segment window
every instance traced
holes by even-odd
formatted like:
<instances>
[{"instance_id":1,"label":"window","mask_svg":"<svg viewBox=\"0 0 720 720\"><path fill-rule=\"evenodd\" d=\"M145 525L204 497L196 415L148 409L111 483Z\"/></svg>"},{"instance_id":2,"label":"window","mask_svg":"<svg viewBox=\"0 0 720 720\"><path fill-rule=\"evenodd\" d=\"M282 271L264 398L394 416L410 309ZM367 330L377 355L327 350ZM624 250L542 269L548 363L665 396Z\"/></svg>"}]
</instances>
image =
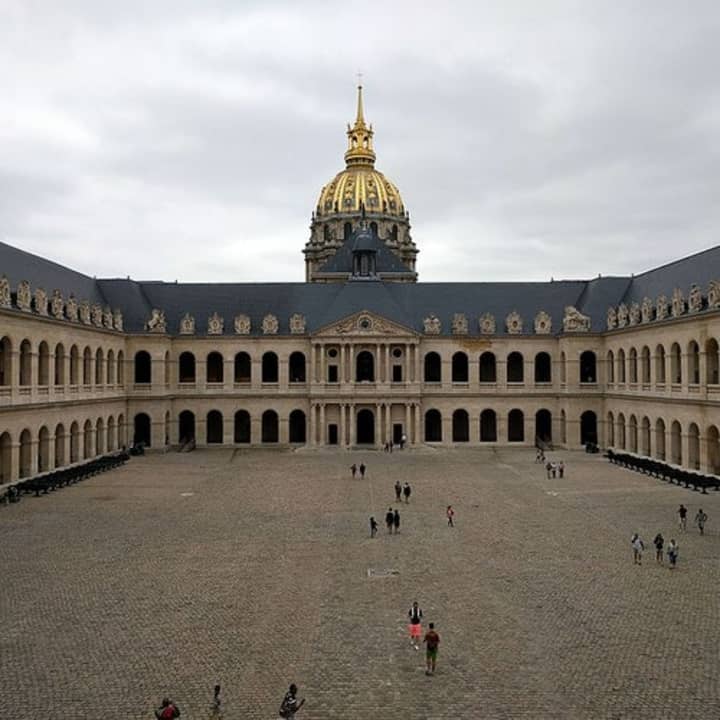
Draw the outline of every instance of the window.
<instances>
[{"instance_id":1,"label":"window","mask_svg":"<svg viewBox=\"0 0 720 720\"><path fill-rule=\"evenodd\" d=\"M435 352L430 352L425 355L424 362L424 378L425 382L441 382L441 362L439 354Z\"/></svg>"}]
</instances>

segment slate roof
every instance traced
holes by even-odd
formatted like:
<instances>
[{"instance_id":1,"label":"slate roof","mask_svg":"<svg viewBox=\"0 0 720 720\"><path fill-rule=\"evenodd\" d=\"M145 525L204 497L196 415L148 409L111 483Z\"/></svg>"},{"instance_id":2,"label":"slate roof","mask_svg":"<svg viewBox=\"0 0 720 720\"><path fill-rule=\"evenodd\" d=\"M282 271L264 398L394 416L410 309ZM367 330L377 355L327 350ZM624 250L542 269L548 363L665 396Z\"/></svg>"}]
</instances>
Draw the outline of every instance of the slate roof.
<instances>
[{"instance_id":1,"label":"slate roof","mask_svg":"<svg viewBox=\"0 0 720 720\"><path fill-rule=\"evenodd\" d=\"M374 282L302 283L173 283L110 279L97 280L0 242L0 275L7 275L14 290L21 280L28 280L33 290L40 285L49 293L58 287L66 299L72 292L78 300L86 299L122 310L126 331L141 332L154 307L165 310L169 333L177 333L181 317L187 312L195 317L197 335L205 334L208 317L215 311L225 318L225 335L234 335L233 317L241 312L251 317L253 335L261 334L262 317L271 313L279 319L279 335L289 335L289 317L297 312L305 316L308 331L312 332L362 310L373 312L419 333L423 332L423 319L433 313L442 322L442 334L450 334L453 314L462 312L468 317L470 336L479 335L478 317L487 312L495 316L498 334L506 334L505 317L515 309L523 318L525 334L534 334L534 317L542 309L551 315L553 333L561 332L564 307L571 305L592 318L592 331L604 332L607 307L624 302L641 301L645 295L655 298L661 293L671 298L673 287L681 287L686 295L692 283L697 282L705 293L709 280L720 279L720 246L635 276L541 282L417 283Z\"/></svg>"},{"instance_id":2,"label":"slate roof","mask_svg":"<svg viewBox=\"0 0 720 720\"><path fill-rule=\"evenodd\" d=\"M405 273L411 275L415 274L386 245L373 231L361 228L350 235L327 262L319 270L319 274L330 273L352 274L353 268L352 258L354 249L365 250L376 250L375 263L376 273ZM358 241L360 247L354 247Z\"/></svg>"}]
</instances>

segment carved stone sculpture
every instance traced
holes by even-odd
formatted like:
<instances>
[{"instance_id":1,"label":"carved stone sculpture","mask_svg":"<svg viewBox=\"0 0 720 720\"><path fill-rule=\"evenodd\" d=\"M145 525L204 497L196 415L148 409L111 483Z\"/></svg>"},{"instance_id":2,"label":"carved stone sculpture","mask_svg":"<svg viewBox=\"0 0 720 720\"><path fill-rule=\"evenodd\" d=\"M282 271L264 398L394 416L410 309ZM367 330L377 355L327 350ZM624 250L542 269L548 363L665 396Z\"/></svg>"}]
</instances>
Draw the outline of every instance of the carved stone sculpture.
<instances>
[{"instance_id":1,"label":"carved stone sculpture","mask_svg":"<svg viewBox=\"0 0 720 720\"><path fill-rule=\"evenodd\" d=\"M211 335L219 335L223 334L224 330L224 318L215 311L208 319L207 329L207 333Z\"/></svg>"},{"instance_id":2,"label":"carved stone sculpture","mask_svg":"<svg viewBox=\"0 0 720 720\"><path fill-rule=\"evenodd\" d=\"M30 283L27 281L21 281L18 285L16 295L16 304L19 309L27 312L31 311L31 292Z\"/></svg>"},{"instance_id":3,"label":"carved stone sculpture","mask_svg":"<svg viewBox=\"0 0 720 720\"><path fill-rule=\"evenodd\" d=\"M269 314L263 318L262 325L263 334L277 334L279 327L278 319L275 315Z\"/></svg>"},{"instance_id":4,"label":"carved stone sculpture","mask_svg":"<svg viewBox=\"0 0 720 720\"><path fill-rule=\"evenodd\" d=\"M74 322L78 322L78 305L77 301L71 293L68 299L66 306L66 311L67 317L70 321Z\"/></svg>"},{"instance_id":5,"label":"carved stone sculpture","mask_svg":"<svg viewBox=\"0 0 720 720\"><path fill-rule=\"evenodd\" d=\"M7 308L11 307L11 295L10 284L8 279L4 274L0 279L0 307L3 307Z\"/></svg>"},{"instance_id":6,"label":"carved stone sculpture","mask_svg":"<svg viewBox=\"0 0 720 720\"><path fill-rule=\"evenodd\" d=\"M617 310L612 306L607 309L607 329L611 330L616 328L618 323Z\"/></svg>"},{"instance_id":7,"label":"carved stone sculpture","mask_svg":"<svg viewBox=\"0 0 720 720\"><path fill-rule=\"evenodd\" d=\"M108 329L113 329L113 316L111 308L108 306L106 306L103 311L103 326Z\"/></svg>"},{"instance_id":8,"label":"carved stone sculpture","mask_svg":"<svg viewBox=\"0 0 720 720\"><path fill-rule=\"evenodd\" d=\"M496 330L496 323L495 319L493 315L489 313L484 313L479 319L479 326L481 334L495 334Z\"/></svg>"},{"instance_id":9,"label":"carved stone sculpture","mask_svg":"<svg viewBox=\"0 0 720 720\"><path fill-rule=\"evenodd\" d=\"M146 321L145 328L148 331L156 333L166 333L166 319L164 311L160 309L153 308L151 312L151 317Z\"/></svg>"},{"instance_id":10,"label":"carved stone sculpture","mask_svg":"<svg viewBox=\"0 0 720 720\"><path fill-rule=\"evenodd\" d=\"M246 335L250 333L251 327L251 321L248 315L242 314L237 314L234 319L234 328L236 334Z\"/></svg>"},{"instance_id":11,"label":"carved stone sculpture","mask_svg":"<svg viewBox=\"0 0 720 720\"><path fill-rule=\"evenodd\" d=\"M505 322L507 331L510 334L518 334L522 333L523 329L523 321L521 317L517 311L511 311L506 318Z\"/></svg>"},{"instance_id":12,"label":"carved stone sculpture","mask_svg":"<svg viewBox=\"0 0 720 720\"><path fill-rule=\"evenodd\" d=\"M540 311L536 316L534 322L534 329L536 334L547 334L551 333L552 325L552 320L550 315L544 311Z\"/></svg>"},{"instance_id":13,"label":"carved stone sculpture","mask_svg":"<svg viewBox=\"0 0 720 720\"><path fill-rule=\"evenodd\" d=\"M583 314L573 306L566 306L564 310L563 325L563 332L586 332L590 330L591 326L591 320L589 316Z\"/></svg>"},{"instance_id":14,"label":"carved stone sculpture","mask_svg":"<svg viewBox=\"0 0 720 720\"><path fill-rule=\"evenodd\" d=\"M646 296L643 300L641 308L641 314L642 322L645 323L651 322L653 318L654 305L652 299Z\"/></svg>"},{"instance_id":15,"label":"carved stone sculpture","mask_svg":"<svg viewBox=\"0 0 720 720\"><path fill-rule=\"evenodd\" d=\"M702 308L702 294L700 289L697 284L692 284L688 297L688 308L689 312L699 312Z\"/></svg>"},{"instance_id":16,"label":"carved stone sculpture","mask_svg":"<svg viewBox=\"0 0 720 720\"><path fill-rule=\"evenodd\" d=\"M679 288L675 288L673 292L672 301L672 317L678 317L685 313L685 301L683 291Z\"/></svg>"},{"instance_id":17,"label":"carved stone sculpture","mask_svg":"<svg viewBox=\"0 0 720 720\"><path fill-rule=\"evenodd\" d=\"M453 335L454 334L464 335L468 333L468 324L467 317L462 313L454 313L451 325Z\"/></svg>"},{"instance_id":18,"label":"carved stone sculpture","mask_svg":"<svg viewBox=\"0 0 720 720\"><path fill-rule=\"evenodd\" d=\"M92 324L98 327L102 327L103 321L103 312L102 307L98 304L93 304L91 310Z\"/></svg>"},{"instance_id":19,"label":"carved stone sculpture","mask_svg":"<svg viewBox=\"0 0 720 720\"><path fill-rule=\"evenodd\" d=\"M618 308L617 315L618 327L622 328L626 326L628 322L628 318L629 312L627 306L623 303L621 303Z\"/></svg>"},{"instance_id":20,"label":"carved stone sculpture","mask_svg":"<svg viewBox=\"0 0 720 720\"><path fill-rule=\"evenodd\" d=\"M113 312L113 325L115 330L122 332L124 328L123 317L122 312L118 309Z\"/></svg>"},{"instance_id":21,"label":"carved stone sculpture","mask_svg":"<svg viewBox=\"0 0 720 720\"><path fill-rule=\"evenodd\" d=\"M294 313L289 320L289 327L291 334L304 334L306 330L306 319L302 314L298 313Z\"/></svg>"},{"instance_id":22,"label":"carved stone sculpture","mask_svg":"<svg viewBox=\"0 0 720 720\"><path fill-rule=\"evenodd\" d=\"M709 309L715 309L720 307L720 281L714 280L709 283L707 294L708 306Z\"/></svg>"},{"instance_id":23,"label":"carved stone sculpture","mask_svg":"<svg viewBox=\"0 0 720 720\"><path fill-rule=\"evenodd\" d=\"M190 335L195 334L195 319L190 313L186 312L181 319L179 325L179 334L184 335Z\"/></svg>"},{"instance_id":24,"label":"carved stone sculpture","mask_svg":"<svg viewBox=\"0 0 720 720\"><path fill-rule=\"evenodd\" d=\"M53 291L51 302L51 311L53 316L58 319L64 319L64 303L62 293L58 288Z\"/></svg>"},{"instance_id":25,"label":"carved stone sculpture","mask_svg":"<svg viewBox=\"0 0 720 720\"><path fill-rule=\"evenodd\" d=\"M86 300L82 300L79 305L79 316L80 320L83 324L90 325L91 323L91 314L90 303Z\"/></svg>"},{"instance_id":26,"label":"carved stone sculpture","mask_svg":"<svg viewBox=\"0 0 720 720\"><path fill-rule=\"evenodd\" d=\"M424 332L427 334L438 335L441 331L441 321L436 315L432 314L425 318L424 319Z\"/></svg>"},{"instance_id":27,"label":"carved stone sculpture","mask_svg":"<svg viewBox=\"0 0 720 720\"><path fill-rule=\"evenodd\" d=\"M629 325L636 325L640 323L641 319L641 310L640 306L637 302L633 302L630 307L629 314Z\"/></svg>"},{"instance_id":28,"label":"carved stone sculpture","mask_svg":"<svg viewBox=\"0 0 720 720\"><path fill-rule=\"evenodd\" d=\"M656 319L661 320L666 318L668 314L668 304L667 299L665 295L661 295L657 298L656 305Z\"/></svg>"},{"instance_id":29,"label":"carved stone sculpture","mask_svg":"<svg viewBox=\"0 0 720 720\"><path fill-rule=\"evenodd\" d=\"M35 291L35 296L34 300L35 306L35 311L39 314L44 316L48 316L48 301L47 294L43 288L37 288Z\"/></svg>"}]
</instances>

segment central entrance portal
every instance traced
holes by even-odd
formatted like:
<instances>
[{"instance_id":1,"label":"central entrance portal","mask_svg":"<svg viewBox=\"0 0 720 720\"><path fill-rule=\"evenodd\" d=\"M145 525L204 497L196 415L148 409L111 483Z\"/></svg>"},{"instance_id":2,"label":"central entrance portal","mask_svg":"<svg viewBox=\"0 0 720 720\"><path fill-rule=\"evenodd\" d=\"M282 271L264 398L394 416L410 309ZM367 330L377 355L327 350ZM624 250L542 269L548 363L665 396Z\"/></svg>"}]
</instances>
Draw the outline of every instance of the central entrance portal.
<instances>
[{"instance_id":1,"label":"central entrance portal","mask_svg":"<svg viewBox=\"0 0 720 720\"><path fill-rule=\"evenodd\" d=\"M374 413L368 409L361 409L357 415L357 444L375 444L375 422Z\"/></svg>"}]
</instances>

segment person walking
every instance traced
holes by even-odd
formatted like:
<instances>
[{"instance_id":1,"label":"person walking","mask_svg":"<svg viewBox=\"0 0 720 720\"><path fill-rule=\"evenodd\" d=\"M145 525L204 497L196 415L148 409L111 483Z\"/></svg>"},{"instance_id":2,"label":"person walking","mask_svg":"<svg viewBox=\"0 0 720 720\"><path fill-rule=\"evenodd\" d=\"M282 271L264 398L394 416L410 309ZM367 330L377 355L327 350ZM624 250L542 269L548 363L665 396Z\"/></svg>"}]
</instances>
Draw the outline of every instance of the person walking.
<instances>
[{"instance_id":1,"label":"person walking","mask_svg":"<svg viewBox=\"0 0 720 720\"><path fill-rule=\"evenodd\" d=\"M667 552L669 563L670 570L675 569L679 553L679 544L674 540L676 539L671 539L667 549Z\"/></svg>"},{"instance_id":2,"label":"person walking","mask_svg":"<svg viewBox=\"0 0 720 720\"><path fill-rule=\"evenodd\" d=\"M551 475L553 467L552 463L548 460L545 466L547 477L547 479L551 479Z\"/></svg>"},{"instance_id":3,"label":"person walking","mask_svg":"<svg viewBox=\"0 0 720 720\"><path fill-rule=\"evenodd\" d=\"M366 472L366 466L363 464L365 463L361 463L359 467L359 468L361 479L364 479Z\"/></svg>"},{"instance_id":4,"label":"person walking","mask_svg":"<svg viewBox=\"0 0 720 720\"><path fill-rule=\"evenodd\" d=\"M423 615L422 611L419 607L418 602L414 601L408 613L409 621L408 629L409 631L410 643L414 645L415 649L419 651L419 641L422 636L422 619Z\"/></svg>"},{"instance_id":5,"label":"person walking","mask_svg":"<svg viewBox=\"0 0 720 720\"><path fill-rule=\"evenodd\" d=\"M558 468L559 478L563 479L564 475L564 471L565 469L564 462L561 460L558 465Z\"/></svg>"},{"instance_id":6,"label":"person walking","mask_svg":"<svg viewBox=\"0 0 720 720\"><path fill-rule=\"evenodd\" d=\"M448 504L446 512L447 520L447 525L450 527L454 527L454 520L455 512L450 504L449 506Z\"/></svg>"},{"instance_id":7,"label":"person walking","mask_svg":"<svg viewBox=\"0 0 720 720\"><path fill-rule=\"evenodd\" d=\"M695 517L695 523L697 526L701 535L704 535L704 526L707 521L708 517L706 513L704 513L702 509L699 509Z\"/></svg>"},{"instance_id":8,"label":"person walking","mask_svg":"<svg viewBox=\"0 0 720 720\"><path fill-rule=\"evenodd\" d=\"M407 441L407 437L404 433L401 437L400 444L400 449L403 450L405 445Z\"/></svg>"},{"instance_id":9,"label":"person walking","mask_svg":"<svg viewBox=\"0 0 720 720\"><path fill-rule=\"evenodd\" d=\"M214 686L213 699L213 709L216 713L220 710L221 704L221 697L220 695L221 691L221 687L219 683Z\"/></svg>"},{"instance_id":10,"label":"person walking","mask_svg":"<svg viewBox=\"0 0 720 720\"><path fill-rule=\"evenodd\" d=\"M631 545L633 549L633 558L634 564L642 565L642 554L644 550L644 544L642 540L638 534L634 533L631 538Z\"/></svg>"},{"instance_id":11,"label":"person walking","mask_svg":"<svg viewBox=\"0 0 720 720\"><path fill-rule=\"evenodd\" d=\"M426 645L426 675L430 676L435 673L440 637L434 628L434 623L429 623L428 631L425 635L424 642Z\"/></svg>"},{"instance_id":12,"label":"person walking","mask_svg":"<svg viewBox=\"0 0 720 720\"><path fill-rule=\"evenodd\" d=\"M396 501L401 503L402 486L399 480L397 480L394 486L396 497Z\"/></svg>"},{"instance_id":13,"label":"person walking","mask_svg":"<svg viewBox=\"0 0 720 720\"><path fill-rule=\"evenodd\" d=\"M350 468L352 476L353 480L356 476L357 470L357 465L353 463Z\"/></svg>"},{"instance_id":14,"label":"person walking","mask_svg":"<svg viewBox=\"0 0 720 720\"><path fill-rule=\"evenodd\" d=\"M179 709L175 703L166 697L164 698L160 707L155 712L156 720L172 720L180 717L181 713Z\"/></svg>"},{"instance_id":15,"label":"person walking","mask_svg":"<svg viewBox=\"0 0 720 720\"><path fill-rule=\"evenodd\" d=\"M377 523L374 517L375 516L371 516L369 521L370 523L370 536L371 538L375 538L377 533L378 527Z\"/></svg>"},{"instance_id":16,"label":"person walking","mask_svg":"<svg viewBox=\"0 0 720 720\"><path fill-rule=\"evenodd\" d=\"M661 533L658 533L655 537L653 541L656 551L656 562L659 564L663 564L664 560L663 553L664 543L664 539Z\"/></svg>"},{"instance_id":17,"label":"person walking","mask_svg":"<svg viewBox=\"0 0 720 720\"><path fill-rule=\"evenodd\" d=\"M284 696L278 715L286 720L293 720L296 714L305 703L305 699L298 699L297 694L298 688L294 683L289 686L288 692Z\"/></svg>"},{"instance_id":18,"label":"person walking","mask_svg":"<svg viewBox=\"0 0 720 720\"><path fill-rule=\"evenodd\" d=\"M394 514L392 508L389 508L386 514L385 519L387 528L389 534L392 534L394 522Z\"/></svg>"},{"instance_id":19,"label":"person walking","mask_svg":"<svg viewBox=\"0 0 720 720\"><path fill-rule=\"evenodd\" d=\"M403 496L404 494L406 504L409 503L409 499L411 494L411 488L408 482L405 482L403 489Z\"/></svg>"},{"instance_id":20,"label":"person walking","mask_svg":"<svg viewBox=\"0 0 720 720\"><path fill-rule=\"evenodd\" d=\"M393 520L394 530L395 534L399 534L400 522L400 516L399 512L396 508L393 515Z\"/></svg>"},{"instance_id":21,"label":"person walking","mask_svg":"<svg viewBox=\"0 0 720 720\"><path fill-rule=\"evenodd\" d=\"M678 516L679 528L681 531L686 532L687 528L687 508L681 503L677 512Z\"/></svg>"}]
</instances>

